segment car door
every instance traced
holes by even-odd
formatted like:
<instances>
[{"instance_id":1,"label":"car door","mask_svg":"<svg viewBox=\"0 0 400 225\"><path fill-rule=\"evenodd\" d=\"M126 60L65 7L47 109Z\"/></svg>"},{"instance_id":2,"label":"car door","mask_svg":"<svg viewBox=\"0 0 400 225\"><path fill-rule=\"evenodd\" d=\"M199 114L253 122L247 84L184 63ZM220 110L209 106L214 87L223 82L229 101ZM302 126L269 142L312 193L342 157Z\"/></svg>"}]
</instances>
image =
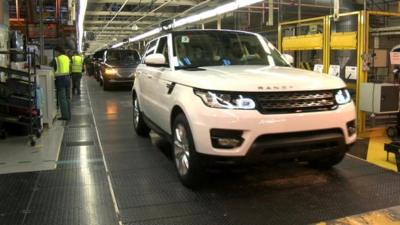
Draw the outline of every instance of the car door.
<instances>
[{"instance_id":1,"label":"car door","mask_svg":"<svg viewBox=\"0 0 400 225\"><path fill-rule=\"evenodd\" d=\"M155 52L157 43L158 43L158 39L156 39L148 43L142 59L142 63L139 66L136 72L135 81L140 85L138 85L140 90L138 91L137 92L139 101L141 108L145 115L151 119L152 119L151 115L152 109L152 104L149 104L152 100L150 96L152 91L148 88L154 85L151 83L153 82L152 77L153 69L151 66L147 66L144 62L146 56L153 54Z\"/></svg>"},{"instance_id":2,"label":"car door","mask_svg":"<svg viewBox=\"0 0 400 225\"><path fill-rule=\"evenodd\" d=\"M152 81L149 87L152 103L151 101L152 107L151 105L152 110L151 115L152 119L160 128L169 133L169 120L171 104L170 91L173 89L173 83L165 79L167 73L172 73L172 67L170 67L169 56L170 49L172 50L171 46L168 44L171 39L171 35L167 35L160 38L155 53L162 54L166 57L166 64L163 66L153 67L151 70Z\"/></svg>"}]
</instances>

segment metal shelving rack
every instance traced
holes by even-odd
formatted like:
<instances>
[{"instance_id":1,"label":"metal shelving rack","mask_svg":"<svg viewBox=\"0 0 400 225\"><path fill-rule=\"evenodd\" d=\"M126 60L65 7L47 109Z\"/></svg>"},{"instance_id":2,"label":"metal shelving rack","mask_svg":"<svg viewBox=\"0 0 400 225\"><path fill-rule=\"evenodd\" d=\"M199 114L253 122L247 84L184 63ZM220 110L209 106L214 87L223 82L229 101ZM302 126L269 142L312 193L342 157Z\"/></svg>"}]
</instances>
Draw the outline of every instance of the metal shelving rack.
<instances>
[{"instance_id":1,"label":"metal shelving rack","mask_svg":"<svg viewBox=\"0 0 400 225\"><path fill-rule=\"evenodd\" d=\"M8 55L15 54L22 54L27 61L28 65L26 70L21 70L13 69L10 62L7 67L0 66L0 71L6 74L7 79L4 85L8 94L4 99L0 99L0 107L3 112L0 112L0 122L3 122L17 124L28 127L30 145L35 146L36 142L36 138L40 138L42 130L40 123L40 111L37 107L37 90L36 92L37 85L35 55L34 53L17 51L11 50L13 51L0 51L0 54L4 54ZM13 82L14 85L10 85L10 81ZM1 134L5 137L7 135Z\"/></svg>"}]
</instances>

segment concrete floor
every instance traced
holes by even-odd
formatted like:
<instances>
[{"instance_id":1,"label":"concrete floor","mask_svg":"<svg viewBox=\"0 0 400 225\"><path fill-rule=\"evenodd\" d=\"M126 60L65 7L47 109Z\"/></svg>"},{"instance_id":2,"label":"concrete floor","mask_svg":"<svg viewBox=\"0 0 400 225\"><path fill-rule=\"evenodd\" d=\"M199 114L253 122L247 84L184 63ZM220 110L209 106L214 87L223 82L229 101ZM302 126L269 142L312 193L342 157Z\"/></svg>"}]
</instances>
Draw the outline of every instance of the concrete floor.
<instances>
[{"instance_id":1,"label":"concrete floor","mask_svg":"<svg viewBox=\"0 0 400 225\"><path fill-rule=\"evenodd\" d=\"M51 129L46 129L42 134L41 138L37 139L37 144L33 147L30 146L28 138L24 136L20 137L15 136L13 137L9 137L4 140L0 140L0 174L4 174L20 172L25 172L47 170L55 169L60 149L64 131L64 127L62 121L57 121Z\"/></svg>"}]
</instances>

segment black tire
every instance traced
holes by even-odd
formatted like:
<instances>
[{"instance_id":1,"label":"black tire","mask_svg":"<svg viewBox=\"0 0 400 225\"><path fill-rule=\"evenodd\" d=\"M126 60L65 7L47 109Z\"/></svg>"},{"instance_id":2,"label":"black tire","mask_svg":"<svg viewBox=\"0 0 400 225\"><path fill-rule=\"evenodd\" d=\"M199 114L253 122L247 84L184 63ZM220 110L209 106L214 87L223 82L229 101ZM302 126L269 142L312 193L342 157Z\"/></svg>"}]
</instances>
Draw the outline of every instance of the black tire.
<instances>
[{"instance_id":1,"label":"black tire","mask_svg":"<svg viewBox=\"0 0 400 225\"><path fill-rule=\"evenodd\" d=\"M200 155L196 152L194 143L193 138L189 124L184 114L178 114L175 118L173 122L172 130L173 138L173 146L172 150L173 158L177 172L177 173L182 184L189 188L194 188L198 186L201 182L203 178L204 172L203 167L201 163ZM184 166L184 161L188 163L184 172L181 167ZM180 138L177 137L178 133L180 134ZM178 139L181 139L181 143L179 143ZM186 157L186 160L182 159Z\"/></svg>"},{"instance_id":2,"label":"black tire","mask_svg":"<svg viewBox=\"0 0 400 225\"><path fill-rule=\"evenodd\" d=\"M107 80L103 80L102 83L104 92L105 91L107 91L111 89L111 85Z\"/></svg>"},{"instance_id":3,"label":"black tire","mask_svg":"<svg viewBox=\"0 0 400 225\"><path fill-rule=\"evenodd\" d=\"M36 138L40 138L42 134L40 130L37 130L35 133Z\"/></svg>"},{"instance_id":4,"label":"black tire","mask_svg":"<svg viewBox=\"0 0 400 225\"><path fill-rule=\"evenodd\" d=\"M100 75L96 72L95 71L94 76L97 81L101 82Z\"/></svg>"},{"instance_id":5,"label":"black tire","mask_svg":"<svg viewBox=\"0 0 400 225\"><path fill-rule=\"evenodd\" d=\"M136 134L140 136L149 136L150 130L152 130L148 127L143 118L143 112L141 112L140 106L136 96L134 93L132 102L133 104L133 114L132 112L133 118L133 123Z\"/></svg>"},{"instance_id":6,"label":"black tire","mask_svg":"<svg viewBox=\"0 0 400 225\"><path fill-rule=\"evenodd\" d=\"M33 147L36 145L36 141L33 136L32 138L31 136L30 141L30 146Z\"/></svg>"},{"instance_id":7,"label":"black tire","mask_svg":"<svg viewBox=\"0 0 400 225\"><path fill-rule=\"evenodd\" d=\"M388 127L386 130L386 133L389 138L393 138L398 136L398 131L396 127L390 126L392 127Z\"/></svg>"},{"instance_id":8,"label":"black tire","mask_svg":"<svg viewBox=\"0 0 400 225\"><path fill-rule=\"evenodd\" d=\"M313 168L322 170L326 170L340 163L343 159L345 155L345 152L339 152L334 154L333 154L322 157L315 159L309 161L309 165Z\"/></svg>"}]
</instances>

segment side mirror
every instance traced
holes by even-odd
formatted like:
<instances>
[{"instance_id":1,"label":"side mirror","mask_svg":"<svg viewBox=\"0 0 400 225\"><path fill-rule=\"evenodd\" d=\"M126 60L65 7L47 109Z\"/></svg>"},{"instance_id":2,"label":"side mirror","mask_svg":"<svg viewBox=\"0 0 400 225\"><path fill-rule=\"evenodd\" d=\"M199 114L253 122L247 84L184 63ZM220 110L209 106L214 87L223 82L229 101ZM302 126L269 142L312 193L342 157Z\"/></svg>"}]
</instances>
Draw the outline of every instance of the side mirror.
<instances>
[{"instance_id":1,"label":"side mirror","mask_svg":"<svg viewBox=\"0 0 400 225\"><path fill-rule=\"evenodd\" d=\"M289 54L283 54L283 57L291 64L295 63L294 62L294 60L293 56L292 56Z\"/></svg>"},{"instance_id":2,"label":"side mirror","mask_svg":"<svg viewBox=\"0 0 400 225\"><path fill-rule=\"evenodd\" d=\"M145 64L151 66L162 66L166 64L166 59L164 55L163 54L155 53L157 54L152 54L147 56L144 61Z\"/></svg>"}]
</instances>

